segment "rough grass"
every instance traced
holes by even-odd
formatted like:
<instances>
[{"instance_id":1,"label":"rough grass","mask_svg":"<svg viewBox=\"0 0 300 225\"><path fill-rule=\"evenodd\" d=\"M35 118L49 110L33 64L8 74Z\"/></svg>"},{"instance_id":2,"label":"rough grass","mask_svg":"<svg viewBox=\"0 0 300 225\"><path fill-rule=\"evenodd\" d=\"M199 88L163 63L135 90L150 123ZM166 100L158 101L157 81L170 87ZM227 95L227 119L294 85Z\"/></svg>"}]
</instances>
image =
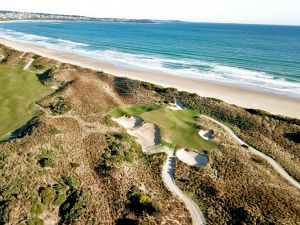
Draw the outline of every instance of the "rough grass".
<instances>
[{"instance_id":1,"label":"rough grass","mask_svg":"<svg viewBox=\"0 0 300 225\"><path fill-rule=\"evenodd\" d=\"M182 147L195 149L201 152L209 150L213 148L214 144L201 138L198 134L199 127L199 123L195 119L199 113L194 110L185 109L181 111L176 111L168 109L168 108L156 105L135 105L137 106L124 107L120 107L113 110L113 116L119 117L125 114L137 116L140 116L144 121L156 124L160 128L161 132L162 143L169 144L176 148L182 148Z\"/></svg>"},{"instance_id":2,"label":"rough grass","mask_svg":"<svg viewBox=\"0 0 300 225\"><path fill-rule=\"evenodd\" d=\"M8 224L18 224L22 221L33 224L41 223L48 224L115 224L118 219L127 215L128 189L134 185L138 187L157 204L160 211L154 214L133 215L130 211L127 218L143 222L147 224L158 224L162 222L166 224L180 223L184 225L192 223L188 212L180 201L172 196L163 186L160 169L163 161L156 158L144 157L136 144L135 148L130 148L133 158L127 158L113 169L110 174L99 174L96 169L100 158L107 145L105 134L123 131L106 117L107 112L118 105L131 104L154 103L156 98L152 93L139 89L127 89L133 93L130 98L120 96L114 86L114 77L106 76L90 70L63 64L42 57L38 59L38 63L55 68L60 72L54 75L54 79L63 82L74 81L69 83L54 94L42 99L38 104L45 108L44 113L40 118L39 126L33 129L32 134L0 144L0 220ZM71 100L72 104L72 114L53 116L48 105L53 102L58 95ZM38 193L41 187L51 187L55 195L52 202L46 205L42 204L41 199ZM21 65L18 60L21 53L8 54L6 63L15 66ZM42 158L47 158L55 160L55 167L42 168L37 161ZM71 192L74 188L59 188L57 184L63 185L67 183L71 186L75 185L71 177L76 179L79 183L75 189L85 194ZM36 215L42 211L36 208L32 209L35 204L41 204L44 210L41 215ZM57 145L61 146L60 151L54 151L54 147L58 150ZM84 196L89 196L86 202ZM142 200L147 203L147 198ZM130 147L127 143L125 147Z\"/></svg>"},{"instance_id":3,"label":"rough grass","mask_svg":"<svg viewBox=\"0 0 300 225\"><path fill-rule=\"evenodd\" d=\"M245 149L240 146L226 133L217 125L209 120L204 119L200 122L204 127L209 127L215 131L215 141L220 144L218 149L212 150L210 154L210 166L203 168L190 167L179 160L176 164L175 175L175 180L180 189L189 194L199 206L202 210L206 218L208 224L216 224L220 225L231 224L292 224L298 224L299 218L299 199L300 193L283 178L273 170L271 166L263 159L250 153Z\"/></svg>"},{"instance_id":4,"label":"rough grass","mask_svg":"<svg viewBox=\"0 0 300 225\"><path fill-rule=\"evenodd\" d=\"M254 115L241 108L228 105L214 99L202 98L192 95L183 96L171 89L163 89L150 86L151 91L144 88L141 82L127 79L119 79L97 72L56 62L52 60L40 57L37 63L53 67L59 71L54 78L59 81L72 81L55 95L51 95L41 101L41 106L46 107L60 95L72 101L72 118L68 115L53 116L48 109L41 118L39 126L33 129L32 134L0 144L0 224L18 224L23 221L28 224L135 224L193 224L189 214L183 203L173 196L166 189L161 179L162 166L167 157L164 153L144 157L134 148L132 163L122 162L108 174L99 174L96 169L100 158L108 145L105 134L123 132L109 118L105 113L119 105L130 104L148 104L173 102L175 97L179 97L186 107L194 108L199 112L209 115L221 121L233 124L245 131L246 141L253 145L250 141L261 143L261 151L267 146L271 149L278 148L278 161L290 152L299 158L297 136L299 128L289 123L266 116ZM190 167L179 161L176 163L175 178L178 186L192 197L203 211L208 224L299 224L299 192L274 171L270 165L259 157L255 157L236 143L216 124L201 119L197 121L205 127L215 130L215 141L219 146L211 151L209 165L204 168ZM149 216L149 211L141 215L134 210L129 210L128 205L134 202L128 192L133 185L143 192L136 203L153 203L159 211ZM51 187L56 196L51 204L43 205L37 192L42 187ZM20 52L5 49L4 54L8 56L3 63L17 66L25 64L19 60ZM55 167L43 168L36 162L43 157L55 159ZM43 212L40 216L41 208L32 208L38 204L42 206ZM85 194L89 197L85 203L84 198ZM285 160L289 164L296 160ZM295 162L296 169L300 163ZM119 86L115 87L115 79ZM74 180L69 178L76 178L78 185ZM79 191L73 192L69 191L75 189ZM259 141L260 137L266 138ZM146 112L141 110L140 114ZM81 189L84 195L80 194Z\"/></svg>"},{"instance_id":5,"label":"rough grass","mask_svg":"<svg viewBox=\"0 0 300 225\"><path fill-rule=\"evenodd\" d=\"M34 73L22 70L21 68L3 65L0 65L0 130L0 140L13 131L25 123L31 118L37 114L37 109L33 103L44 96L49 95L52 89L42 86L36 77Z\"/></svg>"}]
</instances>

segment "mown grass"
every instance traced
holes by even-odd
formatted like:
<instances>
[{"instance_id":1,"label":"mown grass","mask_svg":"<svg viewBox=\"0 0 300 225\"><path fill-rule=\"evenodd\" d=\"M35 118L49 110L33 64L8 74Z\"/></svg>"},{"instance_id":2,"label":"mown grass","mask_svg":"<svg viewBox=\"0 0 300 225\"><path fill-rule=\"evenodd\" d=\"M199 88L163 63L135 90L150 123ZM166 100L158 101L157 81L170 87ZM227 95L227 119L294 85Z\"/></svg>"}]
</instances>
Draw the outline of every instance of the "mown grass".
<instances>
[{"instance_id":1,"label":"mown grass","mask_svg":"<svg viewBox=\"0 0 300 225\"><path fill-rule=\"evenodd\" d=\"M19 127L25 123L37 114L37 109L34 105L34 102L51 93L51 89L40 84L35 74L28 71L24 71L20 68L4 65L0 65L0 140Z\"/></svg>"},{"instance_id":2,"label":"mown grass","mask_svg":"<svg viewBox=\"0 0 300 225\"><path fill-rule=\"evenodd\" d=\"M133 106L129 106L119 107L112 110L112 115L115 117L121 117L126 114L129 115L139 116L143 113L153 111L161 108L163 106L155 105L135 105Z\"/></svg>"},{"instance_id":3,"label":"mown grass","mask_svg":"<svg viewBox=\"0 0 300 225\"><path fill-rule=\"evenodd\" d=\"M131 106L121 107L114 109L112 113L114 117L120 117L124 115L124 114L141 117L144 121L156 124L160 128L161 134L161 139L162 144L166 143L171 146L173 146L178 149L183 147L187 148L191 148L199 151L200 152L208 151L213 148L215 144L213 142L207 141L201 138L198 133L200 127L199 120L194 119L200 114L195 110L185 109L181 111L176 111L168 109L168 108L156 105L137 105Z\"/></svg>"}]
</instances>

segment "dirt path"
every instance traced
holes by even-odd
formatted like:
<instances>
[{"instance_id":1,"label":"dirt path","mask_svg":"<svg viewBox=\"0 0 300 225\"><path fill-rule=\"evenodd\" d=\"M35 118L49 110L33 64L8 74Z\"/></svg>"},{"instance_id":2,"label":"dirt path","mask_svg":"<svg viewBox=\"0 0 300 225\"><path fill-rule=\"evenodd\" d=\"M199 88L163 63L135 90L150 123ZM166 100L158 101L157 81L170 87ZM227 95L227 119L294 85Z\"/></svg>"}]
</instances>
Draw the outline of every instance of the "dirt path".
<instances>
[{"instance_id":1,"label":"dirt path","mask_svg":"<svg viewBox=\"0 0 300 225\"><path fill-rule=\"evenodd\" d=\"M300 183L287 173L285 169L277 162L275 160L256 149L252 147L239 138L230 128L218 121L210 117L203 115L201 116L205 118L206 118L222 127L231 137L241 145L247 146L247 149L252 153L264 159L273 166L274 169L291 184L297 188L300 189Z\"/></svg>"},{"instance_id":2,"label":"dirt path","mask_svg":"<svg viewBox=\"0 0 300 225\"><path fill-rule=\"evenodd\" d=\"M181 191L175 183L174 178L175 163L176 157L172 154L168 154L167 153L168 157L163 167L162 174L163 181L165 185L172 194L178 197L186 206L189 211L190 211L193 222L194 225L202 225L206 224L202 213L199 208L193 200L192 200L186 195Z\"/></svg>"},{"instance_id":3,"label":"dirt path","mask_svg":"<svg viewBox=\"0 0 300 225\"><path fill-rule=\"evenodd\" d=\"M29 61L23 68L23 70L26 70L30 67L34 60L31 58L24 57L24 56L26 53L25 52L18 58L22 59L25 58L23 59L28 59ZM0 55L0 60L1 60L6 57L4 55Z\"/></svg>"},{"instance_id":4,"label":"dirt path","mask_svg":"<svg viewBox=\"0 0 300 225\"><path fill-rule=\"evenodd\" d=\"M162 149L161 152L165 152L168 156L168 157L164 164L162 172L162 178L165 185L168 189L173 195L178 197L186 206L186 208L190 211L193 222L194 225L202 225L206 224L202 213L196 204L186 195L179 189L175 183L174 179L175 163L176 158L173 154L173 151L169 151L169 149ZM47 117L56 118L71 118L77 121L82 128L89 132L96 132L104 129L102 126L94 123L90 123L85 121L79 117L74 115L50 115L48 111L44 108L37 104L36 104L41 111L45 112ZM156 154L159 152L153 151L152 153L148 152L148 155L152 154Z\"/></svg>"},{"instance_id":5,"label":"dirt path","mask_svg":"<svg viewBox=\"0 0 300 225\"><path fill-rule=\"evenodd\" d=\"M26 53L27 52L23 52L21 56L18 58L22 59L25 58L23 59L28 59L29 60L27 64L23 67L23 70L26 70L30 67L34 60L32 58L24 57Z\"/></svg>"},{"instance_id":6,"label":"dirt path","mask_svg":"<svg viewBox=\"0 0 300 225\"><path fill-rule=\"evenodd\" d=\"M174 151L167 147L164 147L158 146L159 149L155 150L154 148L150 148L145 150L144 154L150 155L164 152L165 153L167 154L167 158L163 166L162 173L162 177L164 184L171 193L178 198L184 203L186 207L189 211L191 215L193 223L193 225L204 225L206 224L205 219L201 211L197 205L192 199L179 189L179 188L176 184L174 178L175 164L176 160L176 156L174 156Z\"/></svg>"},{"instance_id":7,"label":"dirt path","mask_svg":"<svg viewBox=\"0 0 300 225\"><path fill-rule=\"evenodd\" d=\"M168 157L163 166L162 173L162 178L165 185L170 192L184 203L186 207L189 211L191 215L194 225L205 225L205 220L202 213L196 203L179 189L174 180L174 176L176 156L174 156L174 150L166 146L160 145L160 133L159 128L154 125L150 123L145 123L142 127L132 122L133 117L123 117L120 119L113 119L118 123L126 129L127 133L137 138L137 142L142 146L143 153L147 155L151 155L161 153L166 153ZM130 126L131 129L128 128L128 123L132 126Z\"/></svg>"}]
</instances>

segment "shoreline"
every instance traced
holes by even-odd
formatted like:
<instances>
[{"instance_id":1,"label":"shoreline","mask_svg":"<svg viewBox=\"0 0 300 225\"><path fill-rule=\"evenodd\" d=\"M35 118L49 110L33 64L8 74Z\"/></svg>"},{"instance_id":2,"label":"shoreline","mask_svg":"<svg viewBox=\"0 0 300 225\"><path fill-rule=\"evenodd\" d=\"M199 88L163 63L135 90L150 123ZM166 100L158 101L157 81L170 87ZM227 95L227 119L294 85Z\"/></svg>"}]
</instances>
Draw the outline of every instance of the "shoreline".
<instances>
[{"instance_id":1,"label":"shoreline","mask_svg":"<svg viewBox=\"0 0 300 225\"><path fill-rule=\"evenodd\" d=\"M144 81L167 87L172 87L182 91L186 91L192 93L196 93L201 96L206 97L210 97L220 99L227 103L236 105L241 107L248 108L261 109L274 114L296 118L300 119L300 100L292 97L278 95L257 90L250 90L234 86L204 81L172 75L161 72L157 72L144 71L136 69L119 67L114 64L79 55L72 53L56 50L49 49L45 47L17 42L0 37L0 43L14 49L26 52L30 52L65 63L73 64L82 67L105 72L105 73L117 76L130 78L137 80Z\"/></svg>"}]
</instances>

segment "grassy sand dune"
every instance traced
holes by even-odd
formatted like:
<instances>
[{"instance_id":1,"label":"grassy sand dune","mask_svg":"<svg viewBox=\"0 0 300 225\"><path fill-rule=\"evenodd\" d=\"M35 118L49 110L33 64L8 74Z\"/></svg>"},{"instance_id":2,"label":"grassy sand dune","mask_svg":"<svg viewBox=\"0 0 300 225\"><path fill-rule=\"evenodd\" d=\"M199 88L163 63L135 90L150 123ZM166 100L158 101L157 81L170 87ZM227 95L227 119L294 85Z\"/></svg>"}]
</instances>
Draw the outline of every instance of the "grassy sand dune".
<instances>
[{"instance_id":1,"label":"grassy sand dune","mask_svg":"<svg viewBox=\"0 0 300 225\"><path fill-rule=\"evenodd\" d=\"M175 166L174 180L180 189L193 199L203 213L208 224L296 224L300 219L300 192L275 171L273 167L264 159L253 154L236 142L218 125L203 117L193 117L204 114L226 124L242 139L250 145L271 156L296 178L300 180L299 159L299 141L300 122L296 119L281 117L258 110L250 110L227 104L217 99L207 98L134 80L109 75L105 73L59 62L33 54L34 61L30 69L47 75L44 80L45 85L61 87L58 91L39 101L40 109L44 111L40 116L40 122L28 135L0 144L0 200L0 220L7 224L18 224L22 221L27 224L49 224L56 220L60 224L117 224L192 224L191 216L185 205L169 191L165 187L161 175L163 170ZM184 145L190 134L203 141L201 146L207 142L196 133L201 129L210 129L215 132L214 147L208 151L209 165L204 168L191 167L179 160L174 164L174 158L169 157L169 164L164 164L166 156L162 154L145 155L135 139L130 136L118 125L111 120L111 110L117 107L113 112L120 117L125 114L140 116L145 123L154 123L161 128L163 141L158 151L165 152L166 146L174 142L178 145ZM15 122L13 111L26 114L21 107L28 107L43 95L38 88L43 87L36 80L35 74L21 70L25 64L25 60L20 60L21 53L0 45L4 57L2 64L18 67L10 77L12 82L22 75L33 80L16 85L1 80L1 88L18 95L20 99L14 110L0 114L2 118L9 114L12 118L1 119ZM165 107L179 97L185 107L194 110L171 111ZM0 101L11 101L12 95L6 95Z\"/></svg>"},{"instance_id":2,"label":"grassy sand dune","mask_svg":"<svg viewBox=\"0 0 300 225\"><path fill-rule=\"evenodd\" d=\"M11 132L18 128L23 124L36 115L38 109L34 106L34 102L47 95L51 93L51 89L42 85L41 84L34 73L22 70L22 68L15 67L3 65L0 65L0 131L0 140L2 139Z\"/></svg>"}]
</instances>

